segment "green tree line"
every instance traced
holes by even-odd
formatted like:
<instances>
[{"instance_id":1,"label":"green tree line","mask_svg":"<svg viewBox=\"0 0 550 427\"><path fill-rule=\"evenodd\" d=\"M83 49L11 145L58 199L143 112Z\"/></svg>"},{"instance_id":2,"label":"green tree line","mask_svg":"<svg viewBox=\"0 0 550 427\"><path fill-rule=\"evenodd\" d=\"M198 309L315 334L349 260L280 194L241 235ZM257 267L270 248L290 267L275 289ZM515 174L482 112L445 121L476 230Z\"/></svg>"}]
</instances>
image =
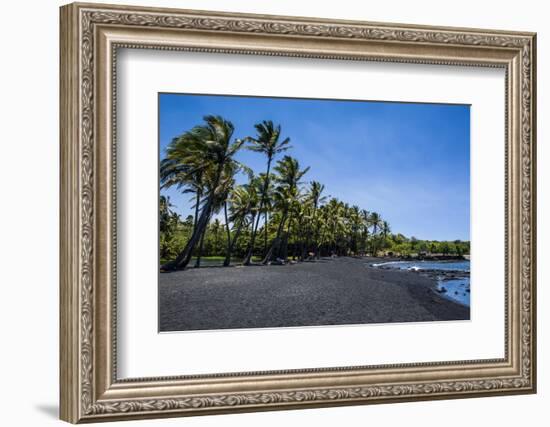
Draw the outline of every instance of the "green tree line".
<instances>
[{"instance_id":1,"label":"green tree line","mask_svg":"<svg viewBox=\"0 0 550 427\"><path fill-rule=\"evenodd\" d=\"M316 259L329 255L377 255L390 252L405 255L422 252L461 255L469 253L469 242L454 241L450 242L426 241L391 233L390 225L379 214L325 195L325 185L316 181L307 181L308 167L302 167L296 158L285 153L291 149L290 139L281 137L281 126L267 120L255 125L256 134L242 139L233 138L234 128L231 122L219 116L205 116L202 123L174 138L168 146L160 167L161 188L175 187L191 197L193 213L183 220L174 210L168 197L160 196L160 256L162 270L184 269L195 256L195 266L200 266L202 257L218 257L221 264L227 266L236 258L246 266L256 261L265 264L276 261ZM265 158L265 170L257 172L236 160L238 150L252 150ZM245 176L245 184L236 184L238 174Z\"/></svg>"}]
</instances>

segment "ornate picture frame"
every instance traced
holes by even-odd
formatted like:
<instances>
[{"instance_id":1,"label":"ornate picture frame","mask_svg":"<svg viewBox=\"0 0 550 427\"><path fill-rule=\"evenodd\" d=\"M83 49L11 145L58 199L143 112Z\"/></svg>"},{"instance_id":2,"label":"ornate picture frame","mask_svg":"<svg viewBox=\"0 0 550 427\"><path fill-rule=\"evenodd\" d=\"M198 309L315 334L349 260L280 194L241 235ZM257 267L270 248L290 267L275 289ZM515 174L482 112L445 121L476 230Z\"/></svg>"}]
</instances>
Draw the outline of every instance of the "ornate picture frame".
<instances>
[{"instance_id":1,"label":"ornate picture frame","mask_svg":"<svg viewBox=\"0 0 550 427\"><path fill-rule=\"evenodd\" d=\"M60 349L61 419L71 423L299 408L530 393L536 392L536 115L536 35L532 33L360 22L76 3L61 7L60 122L61 147L60 292ZM500 359L256 372L118 380L117 376L116 293L116 107L116 61L118 48L176 50L220 53L426 64L466 65L504 68L506 75L506 130L506 200L505 225L506 257L505 357Z\"/></svg>"}]
</instances>

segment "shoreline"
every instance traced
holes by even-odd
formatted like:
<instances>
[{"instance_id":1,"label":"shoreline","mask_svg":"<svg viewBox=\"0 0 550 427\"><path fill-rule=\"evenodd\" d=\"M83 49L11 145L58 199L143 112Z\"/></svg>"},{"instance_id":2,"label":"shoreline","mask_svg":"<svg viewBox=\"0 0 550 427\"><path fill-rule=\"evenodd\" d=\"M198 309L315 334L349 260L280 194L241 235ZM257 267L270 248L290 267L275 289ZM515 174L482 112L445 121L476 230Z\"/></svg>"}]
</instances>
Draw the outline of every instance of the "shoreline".
<instances>
[{"instance_id":1,"label":"shoreline","mask_svg":"<svg viewBox=\"0 0 550 427\"><path fill-rule=\"evenodd\" d=\"M405 270L380 269L369 265L384 258L369 258L337 257L280 266L259 266L207 267L159 274L159 328L161 332L195 330L362 324L415 322L457 320L470 320L469 308L440 295L435 291L437 280Z\"/></svg>"},{"instance_id":2,"label":"shoreline","mask_svg":"<svg viewBox=\"0 0 550 427\"><path fill-rule=\"evenodd\" d=\"M421 268L414 266L400 271L405 271L431 278L435 281L435 285L433 291L445 298L470 308L470 270L450 269L426 268ZM390 265L398 263L415 263L420 264L423 262L433 263L433 260L418 260L412 261L408 259L397 259L395 260L369 264L373 268L388 270L395 270ZM451 260L439 261L434 261L444 264L448 263L451 264L460 260ZM460 261L469 261L469 259L462 258Z\"/></svg>"}]
</instances>

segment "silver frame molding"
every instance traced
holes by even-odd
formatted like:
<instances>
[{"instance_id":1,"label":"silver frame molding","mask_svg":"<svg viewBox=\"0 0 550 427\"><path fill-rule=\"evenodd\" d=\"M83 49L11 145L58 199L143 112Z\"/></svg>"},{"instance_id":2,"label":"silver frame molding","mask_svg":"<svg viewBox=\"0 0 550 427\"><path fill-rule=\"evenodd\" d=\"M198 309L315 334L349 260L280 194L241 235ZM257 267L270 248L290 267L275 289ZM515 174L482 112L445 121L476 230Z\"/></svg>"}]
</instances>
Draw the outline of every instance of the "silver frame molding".
<instances>
[{"instance_id":1,"label":"silver frame molding","mask_svg":"<svg viewBox=\"0 0 550 427\"><path fill-rule=\"evenodd\" d=\"M536 392L536 236L535 103L536 35L532 33L330 20L77 3L61 7L60 120L61 155L60 250L60 418L71 423L298 408L529 393ZM502 91L506 101L506 199L505 254L506 260L505 355L503 359L259 372L164 378L117 379L116 356L116 60L118 48L155 49L348 60L498 67L506 70L506 86Z\"/></svg>"}]
</instances>

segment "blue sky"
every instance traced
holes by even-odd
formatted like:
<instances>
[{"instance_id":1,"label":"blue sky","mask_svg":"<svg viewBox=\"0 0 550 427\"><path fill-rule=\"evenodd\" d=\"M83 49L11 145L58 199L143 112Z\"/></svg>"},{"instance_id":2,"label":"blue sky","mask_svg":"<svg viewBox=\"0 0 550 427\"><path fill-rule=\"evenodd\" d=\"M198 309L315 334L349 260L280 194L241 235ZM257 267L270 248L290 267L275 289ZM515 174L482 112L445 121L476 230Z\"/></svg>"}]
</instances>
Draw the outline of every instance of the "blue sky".
<instances>
[{"instance_id":1,"label":"blue sky","mask_svg":"<svg viewBox=\"0 0 550 427\"><path fill-rule=\"evenodd\" d=\"M221 115L235 125L235 139L255 135L254 124L266 119L282 126L282 138L290 137L292 149L285 153L298 159L302 167L311 166L310 170L304 178L305 182L316 180L325 184L325 194L368 210L378 212L389 222L393 232L424 239L443 240L470 239L470 106L463 105L379 102L173 94L159 94L159 121L160 159L164 156L165 148L174 137L202 122L202 118L207 114ZM258 173L265 171L265 156L243 149L236 157ZM169 195L178 212L185 217L192 211L188 195L180 195L176 189L161 190L161 194Z\"/></svg>"}]
</instances>

